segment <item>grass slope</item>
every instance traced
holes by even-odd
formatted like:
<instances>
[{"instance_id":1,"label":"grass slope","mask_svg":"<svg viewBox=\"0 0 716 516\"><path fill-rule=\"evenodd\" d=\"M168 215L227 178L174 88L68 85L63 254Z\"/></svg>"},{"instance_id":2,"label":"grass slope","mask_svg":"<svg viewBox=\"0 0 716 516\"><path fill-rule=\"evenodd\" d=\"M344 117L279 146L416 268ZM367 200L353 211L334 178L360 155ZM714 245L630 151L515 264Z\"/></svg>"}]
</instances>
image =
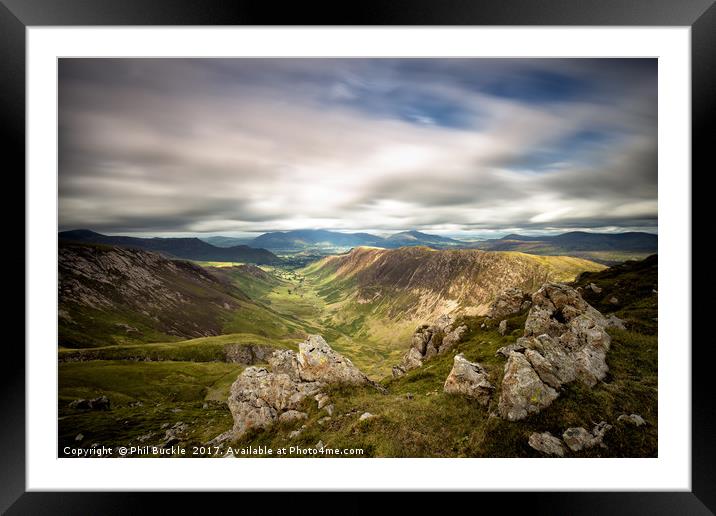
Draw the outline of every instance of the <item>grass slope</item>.
<instances>
[{"instance_id":1,"label":"grass slope","mask_svg":"<svg viewBox=\"0 0 716 516\"><path fill-rule=\"evenodd\" d=\"M60 348L59 353L60 362L96 360L167 361L208 362L225 361L225 347L231 345L258 345L283 349L287 348L296 349L300 339L281 339L269 338L247 333L239 333L211 337L207 337L176 342L141 344L120 345L83 349L76 349Z\"/></svg>"},{"instance_id":2,"label":"grass slope","mask_svg":"<svg viewBox=\"0 0 716 516\"><path fill-rule=\"evenodd\" d=\"M109 446L124 446L160 443L167 427L181 421L189 424L188 444L206 442L232 424L231 415L225 403L231 385L244 367L238 364L216 363L170 362L94 361L90 362L64 363L59 364L59 456L64 456L64 447L88 446L94 443ZM67 404L73 399L97 397L107 395L111 401L111 410L82 412L68 408ZM80 432L84 438L81 442L74 440ZM151 436L145 441L139 441L140 436Z\"/></svg>"},{"instance_id":3,"label":"grass slope","mask_svg":"<svg viewBox=\"0 0 716 516\"><path fill-rule=\"evenodd\" d=\"M175 341L227 333L251 333L266 337L304 336L311 329L296 317L283 315L253 299L260 297L283 281L253 265L205 268L189 262L165 259L156 253L98 245L62 243L60 247L59 324L59 346L74 348L85 348L157 342Z\"/></svg>"}]
</instances>

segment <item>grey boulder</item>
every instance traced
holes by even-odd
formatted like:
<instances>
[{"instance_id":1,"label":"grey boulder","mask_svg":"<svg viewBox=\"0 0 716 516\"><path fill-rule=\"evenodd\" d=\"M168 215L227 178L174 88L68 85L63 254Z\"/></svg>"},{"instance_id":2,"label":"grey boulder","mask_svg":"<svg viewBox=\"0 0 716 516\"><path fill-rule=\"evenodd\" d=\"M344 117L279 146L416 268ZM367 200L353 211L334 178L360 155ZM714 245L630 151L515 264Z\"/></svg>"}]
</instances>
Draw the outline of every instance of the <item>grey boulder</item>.
<instances>
[{"instance_id":1,"label":"grey boulder","mask_svg":"<svg viewBox=\"0 0 716 516\"><path fill-rule=\"evenodd\" d=\"M461 340L468 329L466 325L455 326L455 321L452 316L447 314L441 316L431 324L422 324L416 329L411 338L411 346L404 355L400 363L392 368L393 377L399 377L411 370L421 367L424 362L455 347Z\"/></svg>"},{"instance_id":2,"label":"grey boulder","mask_svg":"<svg viewBox=\"0 0 716 516\"><path fill-rule=\"evenodd\" d=\"M628 414L622 414L617 417L617 422L622 422L630 424L638 427L646 424L646 421L640 415L636 414L626 415Z\"/></svg>"},{"instance_id":3,"label":"grey boulder","mask_svg":"<svg viewBox=\"0 0 716 516\"><path fill-rule=\"evenodd\" d=\"M540 433L535 432L530 435L528 442L529 446L536 450L548 455L554 455L560 457L564 457L564 449L561 440L548 432Z\"/></svg>"},{"instance_id":4,"label":"grey boulder","mask_svg":"<svg viewBox=\"0 0 716 516\"><path fill-rule=\"evenodd\" d=\"M288 350L275 351L268 361L272 370L253 366L246 368L232 385L228 405L234 420L233 433L235 438L239 438L252 428L267 428L277 421L294 422L305 418L306 414L300 410L304 400L309 397L314 397L319 404L324 406L330 401L326 395L320 396L321 388L325 385L337 384L350 385L374 385L371 381L348 359L333 350L322 337L314 335L299 344L299 353Z\"/></svg>"},{"instance_id":5,"label":"grey boulder","mask_svg":"<svg viewBox=\"0 0 716 516\"><path fill-rule=\"evenodd\" d=\"M603 421L594 427L591 433L582 427L576 427L568 428L563 434L564 441L572 451L579 451L597 446L606 447L603 442L606 432L612 428L612 426Z\"/></svg>"},{"instance_id":6,"label":"grey boulder","mask_svg":"<svg viewBox=\"0 0 716 516\"><path fill-rule=\"evenodd\" d=\"M607 318L582 299L578 291L566 285L555 283L546 283L532 296L532 305L526 321L524 335L513 344L500 349L497 353L508 355L499 406L502 417L512 420L520 419L549 405L557 396L562 385L578 380L591 388L599 381L603 380L607 373L606 355L610 347L611 339L605 329L608 325Z\"/></svg>"},{"instance_id":7,"label":"grey boulder","mask_svg":"<svg viewBox=\"0 0 716 516\"><path fill-rule=\"evenodd\" d=\"M505 367L501 394L498 405L498 410L502 418L512 421L519 420L538 412L552 403L558 396L557 392L543 381L532 367L525 355L515 352L511 352Z\"/></svg>"},{"instance_id":8,"label":"grey boulder","mask_svg":"<svg viewBox=\"0 0 716 516\"><path fill-rule=\"evenodd\" d=\"M318 381L328 384L339 384L362 385L371 383L367 376L360 371L349 359L334 351L320 335L311 335L303 342L299 344L299 352L297 358L300 379L307 382Z\"/></svg>"},{"instance_id":9,"label":"grey boulder","mask_svg":"<svg viewBox=\"0 0 716 516\"><path fill-rule=\"evenodd\" d=\"M528 306L529 299L529 295L519 288L510 288L500 293L495 299L488 310L487 316L492 319L502 319L518 313Z\"/></svg>"},{"instance_id":10,"label":"grey boulder","mask_svg":"<svg viewBox=\"0 0 716 516\"><path fill-rule=\"evenodd\" d=\"M504 319L499 323L498 329L499 335L504 336L507 332L507 321L508 320Z\"/></svg>"},{"instance_id":11,"label":"grey boulder","mask_svg":"<svg viewBox=\"0 0 716 516\"><path fill-rule=\"evenodd\" d=\"M481 405L488 405L494 387L489 381L487 372L480 364L471 362L465 359L462 353L454 356L453 367L444 384L444 392L448 393L464 395L476 399Z\"/></svg>"}]
</instances>

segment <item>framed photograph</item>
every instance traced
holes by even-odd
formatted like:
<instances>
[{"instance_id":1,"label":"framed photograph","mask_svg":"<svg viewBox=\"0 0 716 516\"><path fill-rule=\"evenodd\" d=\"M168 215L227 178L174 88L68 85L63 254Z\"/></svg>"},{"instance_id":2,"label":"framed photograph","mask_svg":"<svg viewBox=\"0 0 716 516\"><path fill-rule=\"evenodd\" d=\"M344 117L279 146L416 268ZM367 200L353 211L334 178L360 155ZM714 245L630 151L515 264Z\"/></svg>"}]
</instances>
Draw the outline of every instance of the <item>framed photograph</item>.
<instances>
[{"instance_id":1,"label":"framed photograph","mask_svg":"<svg viewBox=\"0 0 716 516\"><path fill-rule=\"evenodd\" d=\"M706 158L713 134L716 9L711 2L544 2L538 11L530 2L363 5L350 19L330 10L273 11L248 2L232 6L185 2L152 5L2 0L3 123L9 154L25 172L25 349L11 348L5 379L5 449L2 508L11 514L135 512L143 508L147 497L126 497L126 492L148 492L187 511L189 502L175 492L296 491L471 491L509 497L540 513L711 514L715 506L709 347L692 338L692 169Z\"/></svg>"}]
</instances>

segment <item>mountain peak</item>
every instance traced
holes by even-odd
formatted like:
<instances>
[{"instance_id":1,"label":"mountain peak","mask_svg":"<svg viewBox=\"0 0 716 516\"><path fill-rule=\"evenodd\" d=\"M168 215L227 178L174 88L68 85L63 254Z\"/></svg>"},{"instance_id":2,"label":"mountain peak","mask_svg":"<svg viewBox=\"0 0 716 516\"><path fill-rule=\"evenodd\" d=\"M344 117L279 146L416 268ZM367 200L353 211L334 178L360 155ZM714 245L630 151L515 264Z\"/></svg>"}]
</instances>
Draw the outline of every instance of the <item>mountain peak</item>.
<instances>
[{"instance_id":1,"label":"mountain peak","mask_svg":"<svg viewBox=\"0 0 716 516\"><path fill-rule=\"evenodd\" d=\"M73 239L80 239L104 236L96 232L88 229L76 229L74 230L63 231L58 234L59 238L70 240Z\"/></svg>"}]
</instances>

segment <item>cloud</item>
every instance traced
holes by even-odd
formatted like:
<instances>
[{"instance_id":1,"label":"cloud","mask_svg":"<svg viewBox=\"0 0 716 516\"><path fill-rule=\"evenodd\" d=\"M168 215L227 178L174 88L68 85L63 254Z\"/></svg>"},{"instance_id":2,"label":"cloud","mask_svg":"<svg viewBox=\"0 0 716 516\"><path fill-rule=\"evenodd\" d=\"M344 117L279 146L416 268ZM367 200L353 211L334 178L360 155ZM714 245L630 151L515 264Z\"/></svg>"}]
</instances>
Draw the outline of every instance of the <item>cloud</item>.
<instances>
[{"instance_id":1,"label":"cloud","mask_svg":"<svg viewBox=\"0 0 716 516\"><path fill-rule=\"evenodd\" d=\"M85 227L108 232L225 232L283 230L310 227L390 231L414 228L428 230L524 229L654 227L657 219L656 114L656 65L650 60L460 60L172 59L64 59L60 60L59 155L60 224L63 229Z\"/></svg>"}]
</instances>

